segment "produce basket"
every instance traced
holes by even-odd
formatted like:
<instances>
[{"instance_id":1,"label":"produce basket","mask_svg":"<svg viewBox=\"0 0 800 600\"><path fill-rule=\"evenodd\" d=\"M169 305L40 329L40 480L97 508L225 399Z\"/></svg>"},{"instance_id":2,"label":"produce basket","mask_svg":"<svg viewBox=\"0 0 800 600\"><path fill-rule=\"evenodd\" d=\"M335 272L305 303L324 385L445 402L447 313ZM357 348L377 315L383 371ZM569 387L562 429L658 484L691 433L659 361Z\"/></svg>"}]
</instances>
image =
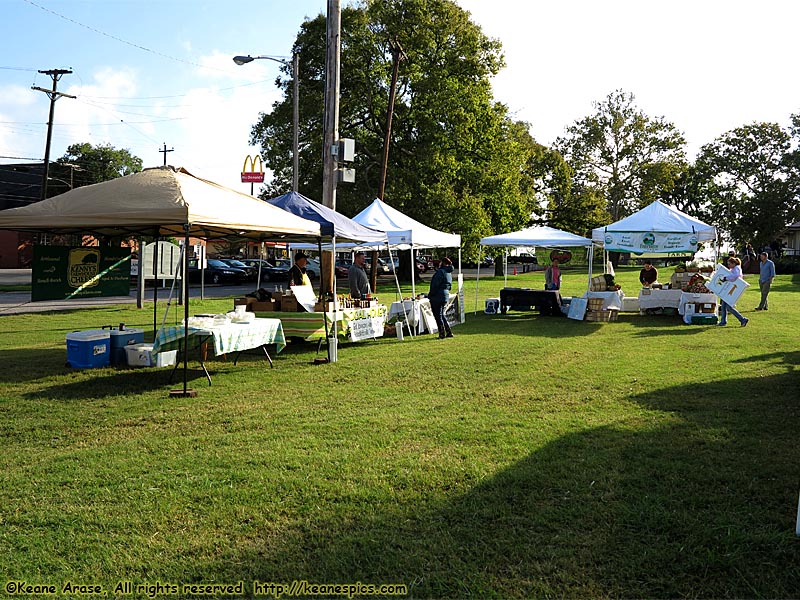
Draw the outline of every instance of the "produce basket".
<instances>
[{"instance_id":1,"label":"produce basket","mask_svg":"<svg viewBox=\"0 0 800 600\"><path fill-rule=\"evenodd\" d=\"M587 310L585 317L586 321L602 322L606 322L617 321L618 317L618 310Z\"/></svg>"},{"instance_id":2,"label":"produce basket","mask_svg":"<svg viewBox=\"0 0 800 600\"><path fill-rule=\"evenodd\" d=\"M587 310L594 311L601 311L603 307L603 302L604 302L603 298L589 298L587 301Z\"/></svg>"}]
</instances>

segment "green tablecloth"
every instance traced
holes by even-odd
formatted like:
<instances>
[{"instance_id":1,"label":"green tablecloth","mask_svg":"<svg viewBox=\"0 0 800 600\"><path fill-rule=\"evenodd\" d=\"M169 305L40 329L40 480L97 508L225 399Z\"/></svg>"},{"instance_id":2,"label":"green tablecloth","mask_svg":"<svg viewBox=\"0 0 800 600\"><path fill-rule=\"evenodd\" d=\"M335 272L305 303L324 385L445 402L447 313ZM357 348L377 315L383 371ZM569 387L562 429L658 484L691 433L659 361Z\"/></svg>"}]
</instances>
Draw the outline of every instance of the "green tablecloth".
<instances>
[{"instance_id":1,"label":"green tablecloth","mask_svg":"<svg viewBox=\"0 0 800 600\"><path fill-rule=\"evenodd\" d=\"M307 340L315 340L324 339L326 334L325 324L323 317L327 319L328 330L331 330L335 321L337 336L349 336L351 332L351 323L364 319L374 319L383 320L380 324L381 330L389 309L384 304L369 308L354 308L342 309L336 313L330 312L257 312L256 316L276 319L280 319L283 326L284 335L288 337L301 337Z\"/></svg>"},{"instance_id":2,"label":"green tablecloth","mask_svg":"<svg viewBox=\"0 0 800 600\"><path fill-rule=\"evenodd\" d=\"M279 353L286 345L284 332L280 318L256 318L252 323L233 323L223 326L200 328L189 328L189 336L210 338L213 342L214 355L220 355L255 348L269 344L275 344ZM184 338L184 326L176 326L160 329L153 344L153 353L178 348L180 343Z\"/></svg>"}]
</instances>

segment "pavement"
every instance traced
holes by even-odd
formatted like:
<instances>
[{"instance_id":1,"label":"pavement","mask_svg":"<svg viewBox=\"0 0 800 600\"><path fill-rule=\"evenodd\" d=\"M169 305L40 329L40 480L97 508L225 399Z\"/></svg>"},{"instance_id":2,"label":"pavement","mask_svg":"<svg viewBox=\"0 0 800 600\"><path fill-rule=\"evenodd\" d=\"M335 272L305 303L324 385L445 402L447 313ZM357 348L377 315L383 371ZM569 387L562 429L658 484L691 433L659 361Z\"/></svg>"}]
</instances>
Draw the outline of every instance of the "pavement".
<instances>
[{"instance_id":1,"label":"pavement","mask_svg":"<svg viewBox=\"0 0 800 600\"><path fill-rule=\"evenodd\" d=\"M70 310L100 306L127 304L137 304L137 289L133 285L129 296L120 296L96 298L31 302L31 292L0 292L0 315ZM255 290L254 283L240 285L205 285L202 291L199 285L190 286L190 299L242 296ZM0 286L19 285L31 285L31 269L0 269ZM159 288L157 298L159 302L164 302L169 296L169 288ZM145 302L153 302L154 289L149 287L145 291ZM262 283L263 288L272 291L278 284Z\"/></svg>"},{"instance_id":2,"label":"pavement","mask_svg":"<svg viewBox=\"0 0 800 600\"><path fill-rule=\"evenodd\" d=\"M137 290L133 285L129 296L121 296L98 298L31 302L31 291L17 292L0 292L0 315L70 310L102 306L125 304L137 304ZM194 299L242 296L255 290L255 282L241 285L218 285L206 284L201 292L199 284L190 286L190 300ZM21 285L31 285L31 269L0 269L0 286ZM169 289L161 288L158 291L158 302L164 302L169 296ZM476 278L477 269L463 269L464 278ZM430 272L424 280L416 282L423 292L427 291ZM145 302L153 302L153 289L148 287L145 291ZM262 283L261 287L270 291L276 289L278 284ZM481 269L481 277L491 276L492 272L488 269Z\"/></svg>"}]
</instances>

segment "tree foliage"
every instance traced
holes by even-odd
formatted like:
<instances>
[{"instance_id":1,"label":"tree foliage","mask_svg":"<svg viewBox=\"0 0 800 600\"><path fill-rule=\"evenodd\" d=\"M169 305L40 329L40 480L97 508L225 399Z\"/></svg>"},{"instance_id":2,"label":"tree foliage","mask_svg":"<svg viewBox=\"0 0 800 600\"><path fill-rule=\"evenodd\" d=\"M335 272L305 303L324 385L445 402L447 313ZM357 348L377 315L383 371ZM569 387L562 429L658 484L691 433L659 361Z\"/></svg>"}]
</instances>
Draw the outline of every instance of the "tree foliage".
<instances>
[{"instance_id":1,"label":"tree foliage","mask_svg":"<svg viewBox=\"0 0 800 600\"><path fill-rule=\"evenodd\" d=\"M609 219L616 221L649 204L670 191L685 168L685 141L681 132L662 117L650 118L634 105L634 95L616 89L603 101L593 103L597 112L567 127L567 135L556 140L556 147L574 170L574 183L587 201L600 195L605 198ZM595 212L598 208L590 204Z\"/></svg>"},{"instance_id":2,"label":"tree foliage","mask_svg":"<svg viewBox=\"0 0 800 600\"><path fill-rule=\"evenodd\" d=\"M57 162L63 164L75 165L74 170L74 187L98 183L142 171L142 160L132 154L126 149L117 149L110 145L101 145L93 146L88 143L71 144L64 154Z\"/></svg>"},{"instance_id":3,"label":"tree foliage","mask_svg":"<svg viewBox=\"0 0 800 600\"><path fill-rule=\"evenodd\" d=\"M800 187L800 164L797 146L797 116L794 116L793 127L786 131L776 123L755 123L737 128L722 135L713 142L702 147L695 164L699 182L703 185L712 218L726 233L731 241L738 243L752 242L755 247L763 247L779 237L787 225L799 219L798 194Z\"/></svg>"},{"instance_id":4,"label":"tree foliage","mask_svg":"<svg viewBox=\"0 0 800 600\"><path fill-rule=\"evenodd\" d=\"M390 143L385 202L435 229L461 233L467 257L475 254L479 237L524 227L539 206L537 195L548 193L537 159L544 156L528 133L525 125L511 121L506 106L493 101L490 80L503 65L500 43L485 36L453 0L368 0L342 10L340 137L356 139L356 183L337 186L337 210L351 216L367 206L379 193L392 67L392 44L399 44L402 50ZM302 24L293 49L300 53L300 192L314 199L322 196L322 155L325 60L325 18L321 15ZM287 191L291 177L291 81L287 69L278 81L285 94L252 128L252 142L261 146L263 159L276 175L266 192L267 197Z\"/></svg>"}]
</instances>

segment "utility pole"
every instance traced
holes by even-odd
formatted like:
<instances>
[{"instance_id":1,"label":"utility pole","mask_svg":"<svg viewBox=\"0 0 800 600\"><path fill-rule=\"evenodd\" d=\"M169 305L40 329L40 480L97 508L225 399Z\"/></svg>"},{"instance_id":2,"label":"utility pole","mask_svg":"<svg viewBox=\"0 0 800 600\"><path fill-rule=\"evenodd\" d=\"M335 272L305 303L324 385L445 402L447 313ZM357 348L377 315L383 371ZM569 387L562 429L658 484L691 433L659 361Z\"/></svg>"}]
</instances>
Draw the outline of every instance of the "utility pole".
<instances>
[{"instance_id":1,"label":"utility pole","mask_svg":"<svg viewBox=\"0 0 800 600\"><path fill-rule=\"evenodd\" d=\"M52 134L54 119L54 110L55 102L60 96L76 99L76 96L65 94L57 91L57 83L63 74L71 74L72 70L60 69L54 69L50 70L38 70L39 73L49 75L52 79L52 88L50 90L36 86L32 86L32 90L44 92L49 97L50 101L49 117L48 126L41 191L40 199L43 200L47 197L47 185L49 173L49 162Z\"/></svg>"},{"instance_id":2,"label":"utility pole","mask_svg":"<svg viewBox=\"0 0 800 600\"><path fill-rule=\"evenodd\" d=\"M299 178L299 53L294 51L292 64L293 86L293 174L292 191L298 192Z\"/></svg>"},{"instance_id":3,"label":"utility pole","mask_svg":"<svg viewBox=\"0 0 800 600\"><path fill-rule=\"evenodd\" d=\"M159 153L163 153L163 166L167 166L167 153L170 152L174 151L174 148L170 149L167 149L166 144L165 142L163 145L163 149L159 149Z\"/></svg>"},{"instance_id":4,"label":"utility pole","mask_svg":"<svg viewBox=\"0 0 800 600\"><path fill-rule=\"evenodd\" d=\"M396 38L390 39L389 44L392 51L393 61L392 74L388 100L386 125L380 178L379 197L382 201L385 199L385 190L388 167L388 163L393 117L400 60L407 59L407 56ZM371 255L371 262L370 281L371 289L376 289L377 283L377 265L378 251L373 251Z\"/></svg>"},{"instance_id":5,"label":"utility pole","mask_svg":"<svg viewBox=\"0 0 800 600\"><path fill-rule=\"evenodd\" d=\"M387 116L384 144L379 193L379 198L384 201L385 188L388 166L388 160L391 136L393 116L396 94L396 90L400 60L406 60L407 56L396 38L389 42L393 57L393 67L388 101Z\"/></svg>"},{"instance_id":6,"label":"utility pole","mask_svg":"<svg viewBox=\"0 0 800 600\"><path fill-rule=\"evenodd\" d=\"M338 142L339 102L340 84L341 15L340 0L328 0L326 23L327 27L326 40L326 77L324 119L323 158L323 193L322 204L335 210L336 206L336 188L338 175L337 162L333 148Z\"/></svg>"}]
</instances>

